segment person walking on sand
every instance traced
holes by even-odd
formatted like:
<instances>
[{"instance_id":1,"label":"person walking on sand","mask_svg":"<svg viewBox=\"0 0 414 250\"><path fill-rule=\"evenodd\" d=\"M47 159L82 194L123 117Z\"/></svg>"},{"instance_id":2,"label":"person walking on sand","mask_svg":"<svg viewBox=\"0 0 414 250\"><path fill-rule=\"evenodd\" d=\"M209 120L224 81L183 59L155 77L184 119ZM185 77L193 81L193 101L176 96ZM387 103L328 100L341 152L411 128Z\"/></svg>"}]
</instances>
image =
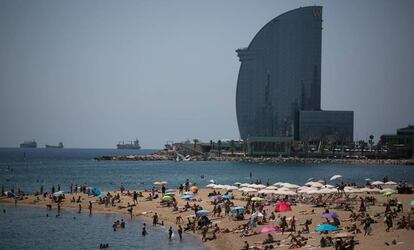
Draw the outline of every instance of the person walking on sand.
<instances>
[{"instance_id":1,"label":"person walking on sand","mask_svg":"<svg viewBox=\"0 0 414 250\"><path fill-rule=\"evenodd\" d=\"M385 222L387 226L386 230L384 231L389 232L390 228L394 227L393 226L393 221L391 213L387 213L385 216Z\"/></svg>"},{"instance_id":2,"label":"person walking on sand","mask_svg":"<svg viewBox=\"0 0 414 250\"><path fill-rule=\"evenodd\" d=\"M89 211L89 215L92 215L92 203L93 202L89 201L89 206L88 204Z\"/></svg>"},{"instance_id":3,"label":"person walking on sand","mask_svg":"<svg viewBox=\"0 0 414 250\"><path fill-rule=\"evenodd\" d=\"M182 236L183 230L181 225L179 225L178 230L178 232L180 240L182 240Z\"/></svg>"},{"instance_id":4,"label":"person walking on sand","mask_svg":"<svg viewBox=\"0 0 414 250\"><path fill-rule=\"evenodd\" d=\"M169 232L169 237L168 237L170 241L172 239L172 235L173 231L171 226L170 225Z\"/></svg>"},{"instance_id":5,"label":"person walking on sand","mask_svg":"<svg viewBox=\"0 0 414 250\"><path fill-rule=\"evenodd\" d=\"M371 225L372 221L371 217L367 214L364 224L364 236L369 235L370 235L372 228L371 230Z\"/></svg>"}]
</instances>

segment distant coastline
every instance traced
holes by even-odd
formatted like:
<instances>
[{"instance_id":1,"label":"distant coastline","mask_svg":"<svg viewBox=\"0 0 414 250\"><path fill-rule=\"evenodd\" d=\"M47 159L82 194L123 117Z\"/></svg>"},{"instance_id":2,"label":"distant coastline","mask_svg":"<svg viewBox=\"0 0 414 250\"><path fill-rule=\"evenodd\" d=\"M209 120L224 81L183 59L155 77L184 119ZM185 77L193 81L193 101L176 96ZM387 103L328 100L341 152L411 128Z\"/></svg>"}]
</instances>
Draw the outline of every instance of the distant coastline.
<instances>
[{"instance_id":1,"label":"distant coastline","mask_svg":"<svg viewBox=\"0 0 414 250\"><path fill-rule=\"evenodd\" d=\"M232 161L252 163L292 163L315 164L362 164L371 165L375 164L388 165L410 165L414 166L414 159L350 159L342 158L344 159L336 158L310 158L288 157L263 157L241 156L233 156L229 155L221 156L210 156L197 155L189 157L188 161ZM102 156L95 157L94 159L98 161L173 161L176 159L174 155L165 153L162 151L151 154L141 155L124 155Z\"/></svg>"}]
</instances>

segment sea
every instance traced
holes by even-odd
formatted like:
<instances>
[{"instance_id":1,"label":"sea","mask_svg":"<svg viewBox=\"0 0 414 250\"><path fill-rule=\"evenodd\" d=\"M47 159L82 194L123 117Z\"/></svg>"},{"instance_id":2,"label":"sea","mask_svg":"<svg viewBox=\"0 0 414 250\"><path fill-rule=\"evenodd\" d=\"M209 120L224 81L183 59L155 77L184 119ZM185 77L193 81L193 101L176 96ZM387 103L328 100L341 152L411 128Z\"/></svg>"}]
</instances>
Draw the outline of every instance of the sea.
<instances>
[{"instance_id":1,"label":"sea","mask_svg":"<svg viewBox=\"0 0 414 250\"><path fill-rule=\"evenodd\" d=\"M121 185L128 189L151 189L154 181L168 181L167 188L175 188L187 180L200 187L204 187L213 181L220 184L247 183L259 181L263 183L286 182L302 185L311 178L315 180L324 179L333 185L340 180L328 181L334 175L342 175L345 182L364 184L366 179L381 180L386 176L392 181L414 183L414 166L346 164L252 163L217 161L98 161L93 159L97 156L147 154L157 151L148 149L138 150L95 149L30 149L0 148L0 185L5 191L18 190L29 193L37 192L43 184L44 190L50 192L53 185L60 185L62 191L69 191L70 184L85 185L98 188L104 192L119 189ZM200 241L190 235L186 235L184 241L167 239L167 228L149 228L149 237L142 237L140 233L143 221L136 219L128 220L126 229L113 232L111 226L114 220L122 219L116 215L96 214L92 216L65 211L59 217L43 208L16 207L8 205L0 205L1 210L5 209L5 212L0 211L0 233L2 241L0 249L99 249L100 243L108 243L111 249L205 249Z\"/></svg>"}]
</instances>

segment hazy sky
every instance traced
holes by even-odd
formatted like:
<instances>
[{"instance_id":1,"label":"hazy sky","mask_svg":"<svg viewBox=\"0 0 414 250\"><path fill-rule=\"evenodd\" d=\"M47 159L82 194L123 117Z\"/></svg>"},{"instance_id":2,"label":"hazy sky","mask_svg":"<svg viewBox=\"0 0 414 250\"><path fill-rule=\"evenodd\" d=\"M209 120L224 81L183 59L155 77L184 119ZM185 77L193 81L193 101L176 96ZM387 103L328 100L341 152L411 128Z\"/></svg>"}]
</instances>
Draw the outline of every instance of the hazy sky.
<instances>
[{"instance_id":1,"label":"hazy sky","mask_svg":"<svg viewBox=\"0 0 414 250\"><path fill-rule=\"evenodd\" d=\"M291 1L262 0L258 1L101 1L36 1L0 0L0 146L16 146L26 139L36 139L39 145L56 144L62 140L67 147L114 147L119 140L129 140L138 137L145 148L161 148L167 140L239 138L235 109L235 91L240 63L234 49L247 46L256 33L270 20L286 11L303 6L323 5L322 62L322 108L329 110L355 110L355 139L366 138L372 133L377 137L384 133L394 133L395 129L414 122L414 1Z\"/></svg>"}]
</instances>

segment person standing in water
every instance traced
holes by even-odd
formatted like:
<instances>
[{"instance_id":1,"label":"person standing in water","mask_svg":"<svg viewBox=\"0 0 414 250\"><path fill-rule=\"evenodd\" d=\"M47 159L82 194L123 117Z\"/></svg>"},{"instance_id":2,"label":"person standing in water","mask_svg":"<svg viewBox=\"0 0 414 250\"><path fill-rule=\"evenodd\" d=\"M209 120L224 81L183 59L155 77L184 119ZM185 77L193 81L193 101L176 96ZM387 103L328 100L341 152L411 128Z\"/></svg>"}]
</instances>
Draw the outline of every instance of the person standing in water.
<instances>
[{"instance_id":1,"label":"person standing in water","mask_svg":"<svg viewBox=\"0 0 414 250\"><path fill-rule=\"evenodd\" d=\"M179 225L178 228L178 232L180 240L182 240L182 236L183 230L181 225Z\"/></svg>"},{"instance_id":2,"label":"person standing in water","mask_svg":"<svg viewBox=\"0 0 414 250\"><path fill-rule=\"evenodd\" d=\"M81 213L82 207L80 203L78 206L78 213Z\"/></svg>"},{"instance_id":3,"label":"person standing in water","mask_svg":"<svg viewBox=\"0 0 414 250\"><path fill-rule=\"evenodd\" d=\"M92 214L92 203L93 202L89 201L89 210L91 216Z\"/></svg>"},{"instance_id":4,"label":"person standing in water","mask_svg":"<svg viewBox=\"0 0 414 250\"><path fill-rule=\"evenodd\" d=\"M146 236L147 234L146 227L146 223L143 224L142 232L142 236Z\"/></svg>"},{"instance_id":5,"label":"person standing in water","mask_svg":"<svg viewBox=\"0 0 414 250\"><path fill-rule=\"evenodd\" d=\"M170 225L169 232L169 240L173 239L172 238L172 235L173 231L171 226Z\"/></svg>"}]
</instances>

